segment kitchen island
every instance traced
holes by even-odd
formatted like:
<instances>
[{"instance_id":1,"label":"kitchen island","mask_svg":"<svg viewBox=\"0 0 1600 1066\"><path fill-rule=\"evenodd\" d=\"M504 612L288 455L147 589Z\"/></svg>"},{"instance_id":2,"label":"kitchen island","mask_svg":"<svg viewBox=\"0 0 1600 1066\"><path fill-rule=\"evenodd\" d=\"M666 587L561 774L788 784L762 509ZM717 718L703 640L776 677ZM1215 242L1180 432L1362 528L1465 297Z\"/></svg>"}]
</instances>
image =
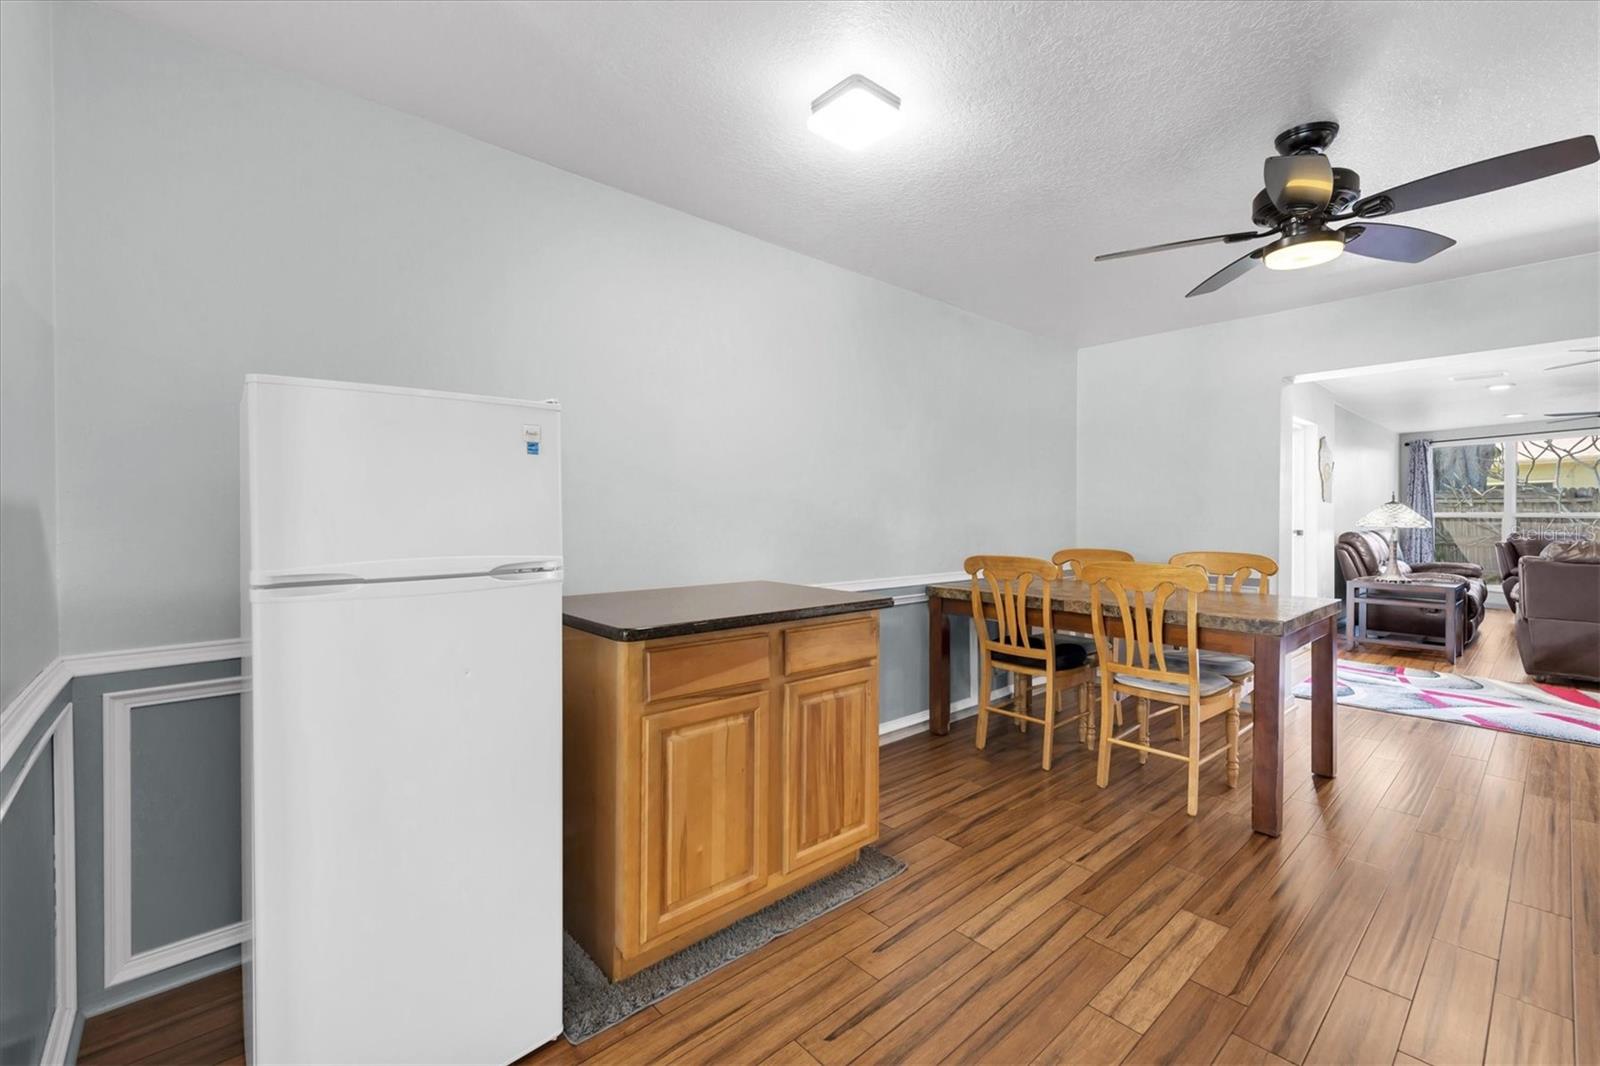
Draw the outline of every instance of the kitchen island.
<instances>
[{"instance_id":1,"label":"kitchen island","mask_svg":"<svg viewBox=\"0 0 1600 1066\"><path fill-rule=\"evenodd\" d=\"M619 980L850 863L878 834L877 666L879 610L893 605L889 598L771 582L744 582L567 597L564 602L564 910L566 927L612 980Z\"/></svg>"}]
</instances>

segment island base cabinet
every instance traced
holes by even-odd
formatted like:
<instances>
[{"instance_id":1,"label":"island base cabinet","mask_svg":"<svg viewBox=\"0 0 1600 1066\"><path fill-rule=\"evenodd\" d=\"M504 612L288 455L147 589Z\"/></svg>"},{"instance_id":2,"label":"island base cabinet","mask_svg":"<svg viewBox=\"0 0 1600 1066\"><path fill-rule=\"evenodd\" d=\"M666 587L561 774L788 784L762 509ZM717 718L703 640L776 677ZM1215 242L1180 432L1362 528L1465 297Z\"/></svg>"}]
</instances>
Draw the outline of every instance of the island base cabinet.
<instances>
[{"instance_id":1,"label":"island base cabinet","mask_svg":"<svg viewBox=\"0 0 1600 1066\"><path fill-rule=\"evenodd\" d=\"M768 695L759 692L643 716L644 885L642 942L651 942L765 888L768 880L767 830L770 819L767 763L770 731Z\"/></svg>"},{"instance_id":2,"label":"island base cabinet","mask_svg":"<svg viewBox=\"0 0 1600 1066\"><path fill-rule=\"evenodd\" d=\"M877 615L872 613L637 642L614 641L569 626L565 631L564 688L565 915L567 928L613 981L629 975L847 864L878 835Z\"/></svg>"},{"instance_id":3,"label":"island base cabinet","mask_svg":"<svg viewBox=\"0 0 1600 1066\"><path fill-rule=\"evenodd\" d=\"M784 691L782 735L783 870L789 874L845 850L855 850L877 836L878 787L876 669L863 668L785 684Z\"/></svg>"}]
</instances>

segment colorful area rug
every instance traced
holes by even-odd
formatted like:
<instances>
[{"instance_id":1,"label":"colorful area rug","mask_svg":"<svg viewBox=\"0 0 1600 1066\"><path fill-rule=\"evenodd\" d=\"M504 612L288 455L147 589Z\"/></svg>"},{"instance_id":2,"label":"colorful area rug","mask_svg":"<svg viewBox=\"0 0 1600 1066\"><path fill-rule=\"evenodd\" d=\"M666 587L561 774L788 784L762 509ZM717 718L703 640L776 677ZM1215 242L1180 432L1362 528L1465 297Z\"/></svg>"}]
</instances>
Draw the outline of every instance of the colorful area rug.
<instances>
[{"instance_id":1,"label":"colorful area rug","mask_svg":"<svg viewBox=\"0 0 1600 1066\"><path fill-rule=\"evenodd\" d=\"M1336 703L1572 742L1600 746L1600 693L1555 685L1509 683L1486 678L1407 667L1394 667L1346 661L1337 665L1335 691ZM1310 699L1309 680L1294 689L1296 698Z\"/></svg>"}]
</instances>

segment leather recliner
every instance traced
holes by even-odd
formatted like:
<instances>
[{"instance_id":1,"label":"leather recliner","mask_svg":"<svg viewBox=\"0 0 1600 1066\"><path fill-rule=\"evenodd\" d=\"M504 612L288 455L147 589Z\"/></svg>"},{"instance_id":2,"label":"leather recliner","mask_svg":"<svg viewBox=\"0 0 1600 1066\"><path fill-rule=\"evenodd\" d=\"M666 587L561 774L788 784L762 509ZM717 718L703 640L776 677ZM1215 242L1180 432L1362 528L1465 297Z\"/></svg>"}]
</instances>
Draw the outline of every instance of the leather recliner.
<instances>
[{"instance_id":1,"label":"leather recliner","mask_svg":"<svg viewBox=\"0 0 1600 1066\"><path fill-rule=\"evenodd\" d=\"M1550 543L1574 538L1555 536L1534 537L1516 536L1496 546L1503 572L1502 587L1514 612L1516 639L1524 670L1535 677L1571 678L1600 683L1600 552L1574 544L1566 558L1545 558L1541 554Z\"/></svg>"},{"instance_id":2,"label":"leather recliner","mask_svg":"<svg viewBox=\"0 0 1600 1066\"><path fill-rule=\"evenodd\" d=\"M1341 601L1345 596L1346 582L1358 578L1380 576L1387 567L1389 559L1388 543L1380 533L1366 531L1350 531L1341 534L1336 541L1336 592ZM1399 566L1402 573L1422 579L1459 579L1467 584L1464 643L1470 643L1476 639L1487 604L1487 587L1482 576L1482 566L1470 563L1439 562L1408 564L1401 559ZM1444 639L1446 623L1443 607L1425 603L1413 605L1374 605L1368 608L1368 625L1373 630L1432 637Z\"/></svg>"},{"instance_id":3,"label":"leather recliner","mask_svg":"<svg viewBox=\"0 0 1600 1066\"><path fill-rule=\"evenodd\" d=\"M1501 578L1501 590L1514 611L1519 594L1516 588L1520 582L1519 561L1525 557L1537 557L1551 542L1578 539L1575 535L1564 534L1533 534L1513 533L1506 541L1498 542L1495 547Z\"/></svg>"}]
</instances>

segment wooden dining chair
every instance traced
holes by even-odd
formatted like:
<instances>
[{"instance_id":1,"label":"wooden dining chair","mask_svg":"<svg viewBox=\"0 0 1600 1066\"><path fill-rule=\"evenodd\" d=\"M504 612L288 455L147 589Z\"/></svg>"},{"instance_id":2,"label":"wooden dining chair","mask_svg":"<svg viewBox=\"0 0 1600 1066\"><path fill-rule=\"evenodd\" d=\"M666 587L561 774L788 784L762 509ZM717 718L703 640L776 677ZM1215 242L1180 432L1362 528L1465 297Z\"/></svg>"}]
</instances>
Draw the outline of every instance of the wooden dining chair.
<instances>
[{"instance_id":1,"label":"wooden dining chair","mask_svg":"<svg viewBox=\"0 0 1600 1066\"><path fill-rule=\"evenodd\" d=\"M1070 568L1076 577L1084 564L1097 561L1134 561L1134 556L1130 553L1117 549L1091 548L1063 548L1054 553L1051 560L1057 567Z\"/></svg>"},{"instance_id":2,"label":"wooden dining chair","mask_svg":"<svg viewBox=\"0 0 1600 1066\"><path fill-rule=\"evenodd\" d=\"M1065 571L1069 569L1074 577L1078 577L1084 565L1097 561L1134 561L1134 556L1129 552L1118 549L1096 548L1063 548L1053 554L1051 561ZM1114 725L1121 727L1123 720L1122 705L1119 700L1113 708ZM1094 651L1093 635L1072 638L1085 645L1092 655ZM1089 744L1093 743L1094 728L1092 718L1086 732Z\"/></svg>"},{"instance_id":3,"label":"wooden dining chair","mask_svg":"<svg viewBox=\"0 0 1600 1066\"><path fill-rule=\"evenodd\" d=\"M1204 573L1210 588L1218 592L1249 593L1247 583L1253 579L1256 583L1254 593L1261 596L1270 595L1271 578L1278 573L1278 564L1271 557L1249 553L1210 551L1176 553L1168 562L1172 565L1190 567ZM1199 654L1201 666L1228 677L1243 688L1250 685L1254 670L1253 661L1247 656L1202 649Z\"/></svg>"},{"instance_id":4,"label":"wooden dining chair","mask_svg":"<svg viewBox=\"0 0 1600 1066\"><path fill-rule=\"evenodd\" d=\"M1060 568L1045 559L1013 556L975 556L965 560L964 567L971 578L972 610L979 641L980 661L976 747L981 750L986 745L989 714L1011 717L1024 727L1030 721L1044 726L1042 769L1050 770L1058 699L1071 687L1077 687L1078 712L1060 721L1080 721L1080 735L1091 749L1095 738L1090 710L1092 673L1088 651L1078 643L1058 639L1052 625L1050 583L1060 578ZM1030 686L1037 675L1045 679L1043 718L1020 712L1022 686ZM1013 706L1005 709L992 704L992 673L997 667L1013 674ZM1028 619L1028 595L1037 582L1042 600L1041 626L1037 631ZM992 599L994 608L986 611L983 599L986 590Z\"/></svg>"},{"instance_id":5,"label":"wooden dining chair","mask_svg":"<svg viewBox=\"0 0 1600 1066\"><path fill-rule=\"evenodd\" d=\"M1091 614L1100 664L1101 700L1097 782L1102 789L1109 784L1111 748L1117 745L1139 751L1141 764L1151 753L1188 764L1188 815L1198 813L1199 768L1216 757L1225 754L1228 787L1236 787L1239 773L1238 687L1222 675L1202 668L1198 661L1198 596L1208 588L1206 576L1189 567L1131 562L1102 562L1087 564L1080 578L1091 586ZM1167 704L1188 721L1182 754L1151 744L1148 736L1148 702ZM1187 640L1182 668L1176 668L1164 651L1165 622L1168 606L1175 596L1183 615ZM1120 694L1141 700L1136 742L1116 732L1110 720L1112 701ZM1201 723L1219 715L1226 718L1226 744L1203 756L1199 753ZM1121 640L1115 648L1107 629L1107 610L1121 622Z\"/></svg>"}]
</instances>

